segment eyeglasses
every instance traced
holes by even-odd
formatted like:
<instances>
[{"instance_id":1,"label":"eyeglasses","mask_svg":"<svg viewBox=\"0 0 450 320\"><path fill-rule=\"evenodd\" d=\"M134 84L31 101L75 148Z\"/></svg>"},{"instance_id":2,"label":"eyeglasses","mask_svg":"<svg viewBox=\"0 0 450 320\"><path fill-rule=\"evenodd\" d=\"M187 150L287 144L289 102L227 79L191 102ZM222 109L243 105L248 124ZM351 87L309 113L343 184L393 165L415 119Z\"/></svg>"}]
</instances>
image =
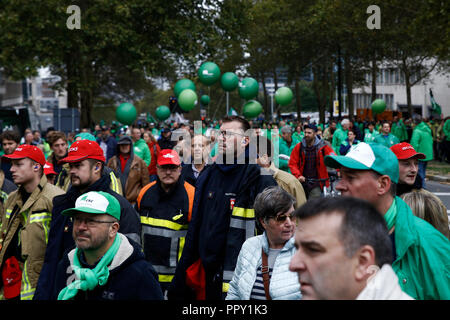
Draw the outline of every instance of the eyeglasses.
<instances>
[{"instance_id":1,"label":"eyeglasses","mask_svg":"<svg viewBox=\"0 0 450 320\"><path fill-rule=\"evenodd\" d=\"M89 218L74 217L73 220L73 221L75 225L79 225L83 223L83 222L90 228L94 227L98 224L105 223L113 223L116 221L107 221L97 220Z\"/></svg>"},{"instance_id":2,"label":"eyeglasses","mask_svg":"<svg viewBox=\"0 0 450 320\"><path fill-rule=\"evenodd\" d=\"M275 221L279 223L284 223L288 217L292 222L294 216L294 212L289 213L291 214L279 214L274 217Z\"/></svg>"},{"instance_id":3,"label":"eyeglasses","mask_svg":"<svg viewBox=\"0 0 450 320\"><path fill-rule=\"evenodd\" d=\"M221 136L227 139L231 138L233 135L244 136L246 135L238 133L237 132L227 131L219 131L219 136Z\"/></svg>"}]
</instances>

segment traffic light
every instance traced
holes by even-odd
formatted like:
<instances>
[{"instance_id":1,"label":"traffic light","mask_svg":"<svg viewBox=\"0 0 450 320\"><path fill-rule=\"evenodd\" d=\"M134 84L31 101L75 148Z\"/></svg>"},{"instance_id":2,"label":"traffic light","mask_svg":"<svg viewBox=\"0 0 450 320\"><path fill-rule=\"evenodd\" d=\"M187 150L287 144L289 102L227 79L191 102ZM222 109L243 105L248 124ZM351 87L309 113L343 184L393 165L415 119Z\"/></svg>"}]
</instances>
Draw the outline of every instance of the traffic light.
<instances>
[{"instance_id":1,"label":"traffic light","mask_svg":"<svg viewBox=\"0 0 450 320\"><path fill-rule=\"evenodd\" d=\"M172 114L173 113L188 113L188 111L185 111L179 107L177 98L173 96L170 96L169 99L169 108Z\"/></svg>"}]
</instances>

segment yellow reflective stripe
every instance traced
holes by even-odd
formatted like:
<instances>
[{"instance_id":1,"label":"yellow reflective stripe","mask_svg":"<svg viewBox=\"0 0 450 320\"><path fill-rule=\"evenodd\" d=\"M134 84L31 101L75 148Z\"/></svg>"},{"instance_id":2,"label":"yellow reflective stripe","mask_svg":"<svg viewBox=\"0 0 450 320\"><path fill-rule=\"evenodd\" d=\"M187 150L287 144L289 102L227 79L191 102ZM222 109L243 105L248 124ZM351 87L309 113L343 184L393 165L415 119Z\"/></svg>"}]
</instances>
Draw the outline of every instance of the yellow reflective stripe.
<instances>
[{"instance_id":1,"label":"yellow reflective stripe","mask_svg":"<svg viewBox=\"0 0 450 320\"><path fill-rule=\"evenodd\" d=\"M114 173L112 172L110 173L111 179L111 181L113 185L113 191L117 193L119 193L118 182Z\"/></svg>"},{"instance_id":2,"label":"yellow reflective stripe","mask_svg":"<svg viewBox=\"0 0 450 320\"><path fill-rule=\"evenodd\" d=\"M175 275L163 275L159 274L158 277L159 282L171 282L174 276Z\"/></svg>"},{"instance_id":3,"label":"yellow reflective stripe","mask_svg":"<svg viewBox=\"0 0 450 320\"><path fill-rule=\"evenodd\" d=\"M33 296L34 296L35 288L32 288L29 281L27 269L28 269L28 261L25 261L24 265L24 269L22 273L22 289L20 293L20 296L21 300L32 300Z\"/></svg>"},{"instance_id":4,"label":"yellow reflective stripe","mask_svg":"<svg viewBox=\"0 0 450 320\"><path fill-rule=\"evenodd\" d=\"M6 212L6 218L9 219L11 215L12 211L12 209L7 209Z\"/></svg>"},{"instance_id":5,"label":"yellow reflective stripe","mask_svg":"<svg viewBox=\"0 0 450 320\"><path fill-rule=\"evenodd\" d=\"M229 286L229 283L225 283L225 281L222 286L222 292L224 293L228 292L229 288L230 284Z\"/></svg>"},{"instance_id":6,"label":"yellow reflective stripe","mask_svg":"<svg viewBox=\"0 0 450 320\"><path fill-rule=\"evenodd\" d=\"M160 227L164 227L173 230L183 230L188 229L188 224L180 224L166 220L162 219L158 219L150 217L147 217L141 216L141 223L152 226Z\"/></svg>"},{"instance_id":7,"label":"yellow reflective stripe","mask_svg":"<svg viewBox=\"0 0 450 320\"><path fill-rule=\"evenodd\" d=\"M185 241L185 237L181 237L180 239L179 237L179 246L178 257L178 261L180 260L184 247Z\"/></svg>"},{"instance_id":8,"label":"yellow reflective stripe","mask_svg":"<svg viewBox=\"0 0 450 320\"><path fill-rule=\"evenodd\" d=\"M43 212L45 213L33 214L31 215L30 219L30 223L42 222L46 222L51 220L51 213L47 212Z\"/></svg>"},{"instance_id":9,"label":"yellow reflective stripe","mask_svg":"<svg viewBox=\"0 0 450 320\"><path fill-rule=\"evenodd\" d=\"M251 218L255 218L255 214L254 209L242 208L238 207L234 207L232 213L233 216L235 216L249 219Z\"/></svg>"}]
</instances>

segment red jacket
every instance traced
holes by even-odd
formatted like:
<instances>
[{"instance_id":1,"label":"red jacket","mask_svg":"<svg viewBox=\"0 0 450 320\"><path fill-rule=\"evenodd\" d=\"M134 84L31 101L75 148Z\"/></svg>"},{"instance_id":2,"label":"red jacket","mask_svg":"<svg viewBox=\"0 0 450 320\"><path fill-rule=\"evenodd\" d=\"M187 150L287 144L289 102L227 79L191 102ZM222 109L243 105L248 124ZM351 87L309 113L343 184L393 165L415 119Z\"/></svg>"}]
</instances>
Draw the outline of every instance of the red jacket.
<instances>
[{"instance_id":1,"label":"red jacket","mask_svg":"<svg viewBox=\"0 0 450 320\"><path fill-rule=\"evenodd\" d=\"M160 151L161 150L160 147L157 142L151 142L147 144L150 150L151 157L151 161L148 167L149 176L150 175L156 175L156 169L157 155ZM155 146L156 148L156 155L155 152Z\"/></svg>"},{"instance_id":2,"label":"red jacket","mask_svg":"<svg viewBox=\"0 0 450 320\"><path fill-rule=\"evenodd\" d=\"M326 167L324 163L324 157L328 155L336 155L332 148L322 139L316 138L315 144L316 146L316 166L318 174L319 179L328 179L328 172ZM305 153L304 149L306 145L304 138L302 141L296 145L291 153L290 158L288 165L290 169L292 174L297 178L303 175L303 171L305 163ZM300 150L303 143L302 153L300 157ZM326 181L326 186L329 187L329 181ZM321 183L321 187L324 185Z\"/></svg>"}]
</instances>

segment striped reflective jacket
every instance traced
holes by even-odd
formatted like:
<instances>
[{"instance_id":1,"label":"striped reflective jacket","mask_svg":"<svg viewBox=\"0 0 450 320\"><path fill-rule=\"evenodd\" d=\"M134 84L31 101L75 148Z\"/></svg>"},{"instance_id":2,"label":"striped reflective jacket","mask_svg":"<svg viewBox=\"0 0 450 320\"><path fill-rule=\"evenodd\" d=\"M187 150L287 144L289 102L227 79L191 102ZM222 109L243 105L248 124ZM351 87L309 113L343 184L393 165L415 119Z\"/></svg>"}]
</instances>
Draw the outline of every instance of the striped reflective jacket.
<instances>
[{"instance_id":1,"label":"striped reflective jacket","mask_svg":"<svg viewBox=\"0 0 450 320\"><path fill-rule=\"evenodd\" d=\"M21 262L22 276L22 281L20 295L20 300L32 300L43 263L46 249L53 205L52 202L53 198L64 193L61 189L47 182L46 176L43 175L38 186L31 194L25 203L22 202L21 189L12 192L9 196L2 217L2 227L0 233L0 265L3 266L4 261L9 258L8 253L19 251L10 246L19 245L20 253L21 257L16 257ZM17 232L18 234L18 243L12 243Z\"/></svg>"},{"instance_id":2,"label":"striped reflective jacket","mask_svg":"<svg viewBox=\"0 0 450 320\"><path fill-rule=\"evenodd\" d=\"M138 211L140 215L142 230L142 243L146 259L150 261L155 269L158 273L158 279L162 286L171 282L184 247L185 238L191 218L195 189L192 185L180 179L172 190L167 193L162 189L159 182L154 181L145 186L141 191L137 199Z\"/></svg>"}]
</instances>

